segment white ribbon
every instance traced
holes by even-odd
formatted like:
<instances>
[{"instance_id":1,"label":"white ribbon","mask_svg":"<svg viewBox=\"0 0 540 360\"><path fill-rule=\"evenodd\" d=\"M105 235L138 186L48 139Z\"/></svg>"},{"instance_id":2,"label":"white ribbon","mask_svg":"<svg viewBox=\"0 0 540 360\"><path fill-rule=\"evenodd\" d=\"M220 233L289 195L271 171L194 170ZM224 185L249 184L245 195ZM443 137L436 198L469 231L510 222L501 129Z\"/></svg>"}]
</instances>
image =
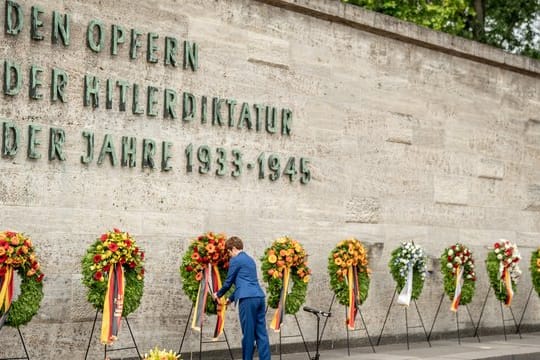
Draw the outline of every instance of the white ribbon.
<instances>
[{"instance_id":1,"label":"white ribbon","mask_svg":"<svg viewBox=\"0 0 540 360\"><path fill-rule=\"evenodd\" d=\"M410 305L410 301L412 296L413 274L413 269L412 264L408 264L408 272L405 284L398 297L397 302L400 305L406 306L408 307Z\"/></svg>"}]
</instances>

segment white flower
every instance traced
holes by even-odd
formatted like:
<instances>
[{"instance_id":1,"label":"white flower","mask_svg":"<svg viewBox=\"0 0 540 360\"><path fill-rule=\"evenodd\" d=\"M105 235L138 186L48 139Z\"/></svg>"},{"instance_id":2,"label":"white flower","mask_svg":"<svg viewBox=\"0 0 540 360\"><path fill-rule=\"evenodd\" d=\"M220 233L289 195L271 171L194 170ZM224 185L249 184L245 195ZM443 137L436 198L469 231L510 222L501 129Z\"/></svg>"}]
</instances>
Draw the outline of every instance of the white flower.
<instances>
[{"instance_id":1,"label":"white flower","mask_svg":"<svg viewBox=\"0 0 540 360\"><path fill-rule=\"evenodd\" d=\"M450 263L447 263L447 268L451 268L454 266Z\"/></svg>"},{"instance_id":2,"label":"white flower","mask_svg":"<svg viewBox=\"0 0 540 360\"><path fill-rule=\"evenodd\" d=\"M469 273L466 277L467 279L471 279L472 277Z\"/></svg>"},{"instance_id":3,"label":"white flower","mask_svg":"<svg viewBox=\"0 0 540 360\"><path fill-rule=\"evenodd\" d=\"M503 257L501 254L498 254L497 257L497 259L501 260Z\"/></svg>"},{"instance_id":4,"label":"white flower","mask_svg":"<svg viewBox=\"0 0 540 360\"><path fill-rule=\"evenodd\" d=\"M497 248L493 251L497 254L501 251L499 250L501 249Z\"/></svg>"}]
</instances>

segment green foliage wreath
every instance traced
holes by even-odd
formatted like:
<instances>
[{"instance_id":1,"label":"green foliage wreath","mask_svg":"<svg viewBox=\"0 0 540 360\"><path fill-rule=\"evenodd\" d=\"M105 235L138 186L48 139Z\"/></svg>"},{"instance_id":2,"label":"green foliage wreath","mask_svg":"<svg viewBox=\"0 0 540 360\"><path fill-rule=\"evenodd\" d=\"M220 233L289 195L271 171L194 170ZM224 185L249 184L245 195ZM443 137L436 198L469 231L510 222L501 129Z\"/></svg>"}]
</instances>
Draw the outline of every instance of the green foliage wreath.
<instances>
[{"instance_id":1,"label":"green foliage wreath","mask_svg":"<svg viewBox=\"0 0 540 360\"><path fill-rule=\"evenodd\" d=\"M458 266L462 268L464 272L462 276L463 282L461 289L461 293L459 305L466 305L471 302L475 292L476 281L475 266L471 251L464 245L456 243L443 251L440 258L441 266L441 272L443 276L444 290L446 295L453 301L455 295L457 270Z\"/></svg>"},{"instance_id":2,"label":"green foliage wreath","mask_svg":"<svg viewBox=\"0 0 540 360\"><path fill-rule=\"evenodd\" d=\"M510 272L512 289L515 293L517 287L516 284L517 279L521 276L521 270L519 269L518 262L520 261L521 257L516 245L507 240L502 239L494 244L493 249L488 254L486 261L486 266L491 286L495 293L496 298L500 301L505 301L507 298L507 291L502 276L502 271L506 266Z\"/></svg>"},{"instance_id":3,"label":"green foliage wreath","mask_svg":"<svg viewBox=\"0 0 540 360\"><path fill-rule=\"evenodd\" d=\"M116 229L103 234L88 248L86 254L81 260L83 277L82 282L88 288L87 299L97 310L103 310L105 294L107 289L109 272L114 265L118 263L122 264L124 271L125 286L124 295L123 311L122 315L126 316L133 312L139 307L143 293L144 283L144 252L137 246L135 241L129 233Z\"/></svg>"},{"instance_id":4,"label":"green foliage wreath","mask_svg":"<svg viewBox=\"0 0 540 360\"><path fill-rule=\"evenodd\" d=\"M217 266L220 274L221 282L225 281L229 265L230 256L225 247L226 235L209 232L193 240L190 245L182 260L180 271L184 292L194 304L196 302L201 279L202 279L204 270L209 264ZM210 314L216 314L217 310L216 305L210 296L207 296L205 313ZM231 290L225 295L227 297Z\"/></svg>"},{"instance_id":5,"label":"green foliage wreath","mask_svg":"<svg viewBox=\"0 0 540 360\"><path fill-rule=\"evenodd\" d=\"M540 295L540 248L536 249L538 250L533 251L531 255L530 266L529 271L530 269L531 278L533 286L538 295Z\"/></svg>"},{"instance_id":6,"label":"green foliage wreath","mask_svg":"<svg viewBox=\"0 0 540 360\"><path fill-rule=\"evenodd\" d=\"M265 250L264 254L261 258L262 266L263 279L268 285L268 305L272 308L277 308L279 304L281 290L283 286L283 274L286 267L290 267L290 281L293 282L286 299L285 308L285 314L296 314L304 303L307 291L307 285L310 279L311 270L307 266L306 254L303 248L299 242L288 237L283 237L276 240L270 247Z\"/></svg>"},{"instance_id":7,"label":"green foliage wreath","mask_svg":"<svg viewBox=\"0 0 540 360\"><path fill-rule=\"evenodd\" d=\"M398 293L402 290L405 285L408 271L408 266L412 264L413 272L413 279L411 300L416 300L420 297L424 283L426 271L426 257L423 248L414 244L414 242L404 242L391 253L391 258L389 264L391 274L396 283Z\"/></svg>"},{"instance_id":8,"label":"green foliage wreath","mask_svg":"<svg viewBox=\"0 0 540 360\"><path fill-rule=\"evenodd\" d=\"M17 299L12 301L5 324L12 327L17 327L28 323L39 310L41 301L43 297L43 285L42 280L44 276L42 272L31 240L23 234L9 231L0 232L0 276L4 276L9 266L21 278L20 293ZM0 315L4 314L0 309Z\"/></svg>"},{"instance_id":9,"label":"green foliage wreath","mask_svg":"<svg viewBox=\"0 0 540 360\"><path fill-rule=\"evenodd\" d=\"M370 270L368 266L367 252L361 242L356 239L352 238L339 242L337 245L330 253L328 260L328 270L330 278L330 285L341 305L349 306L349 286L347 281L347 277L350 267L357 267L360 300L360 304L364 303L367 298L370 282Z\"/></svg>"}]
</instances>

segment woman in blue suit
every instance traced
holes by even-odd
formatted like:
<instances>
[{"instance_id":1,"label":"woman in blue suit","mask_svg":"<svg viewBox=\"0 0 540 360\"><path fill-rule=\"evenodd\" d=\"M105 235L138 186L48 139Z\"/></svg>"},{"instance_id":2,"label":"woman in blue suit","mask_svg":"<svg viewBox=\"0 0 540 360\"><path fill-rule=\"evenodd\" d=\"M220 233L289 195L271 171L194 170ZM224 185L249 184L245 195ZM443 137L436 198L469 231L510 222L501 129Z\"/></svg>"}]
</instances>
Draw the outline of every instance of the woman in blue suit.
<instances>
[{"instance_id":1,"label":"woman in blue suit","mask_svg":"<svg viewBox=\"0 0 540 360\"><path fill-rule=\"evenodd\" d=\"M258 282L255 261L243 251L243 243L241 239L237 237L231 237L226 241L225 245L231 256L227 277L221 288L213 295L215 299L222 297L234 283L235 288L227 303L237 301L238 303L240 322L243 335L242 342L242 355L243 360L253 360L254 346L256 341L259 357L262 360L269 360L271 359L268 335L266 327L265 308L265 295Z\"/></svg>"}]
</instances>

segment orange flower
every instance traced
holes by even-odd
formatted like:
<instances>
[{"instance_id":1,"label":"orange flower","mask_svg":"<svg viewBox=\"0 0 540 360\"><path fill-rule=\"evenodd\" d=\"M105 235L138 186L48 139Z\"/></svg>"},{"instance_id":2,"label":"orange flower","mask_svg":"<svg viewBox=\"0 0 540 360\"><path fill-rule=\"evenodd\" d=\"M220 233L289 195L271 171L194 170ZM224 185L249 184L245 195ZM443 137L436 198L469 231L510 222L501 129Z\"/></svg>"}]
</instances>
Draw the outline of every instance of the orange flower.
<instances>
[{"instance_id":1,"label":"orange flower","mask_svg":"<svg viewBox=\"0 0 540 360\"><path fill-rule=\"evenodd\" d=\"M198 272L195 277L195 278L197 281L201 281L203 276L202 271L200 272Z\"/></svg>"},{"instance_id":2,"label":"orange flower","mask_svg":"<svg viewBox=\"0 0 540 360\"><path fill-rule=\"evenodd\" d=\"M287 251L283 249L281 249L279 254L281 254L279 255L283 257L287 256Z\"/></svg>"},{"instance_id":3,"label":"orange flower","mask_svg":"<svg viewBox=\"0 0 540 360\"><path fill-rule=\"evenodd\" d=\"M283 267L285 264L286 263L282 260L278 260L277 262L277 266L279 267Z\"/></svg>"},{"instance_id":4,"label":"orange flower","mask_svg":"<svg viewBox=\"0 0 540 360\"><path fill-rule=\"evenodd\" d=\"M194 252L191 256L191 257L193 260L197 260L201 257L200 256L198 253Z\"/></svg>"},{"instance_id":5,"label":"orange flower","mask_svg":"<svg viewBox=\"0 0 540 360\"><path fill-rule=\"evenodd\" d=\"M206 249L208 252L209 253L214 253L215 251L215 247L214 245L209 243L209 244L206 245Z\"/></svg>"},{"instance_id":6,"label":"orange flower","mask_svg":"<svg viewBox=\"0 0 540 360\"><path fill-rule=\"evenodd\" d=\"M540 259L539 257L536 261L537 268L538 267L540 267Z\"/></svg>"}]
</instances>

